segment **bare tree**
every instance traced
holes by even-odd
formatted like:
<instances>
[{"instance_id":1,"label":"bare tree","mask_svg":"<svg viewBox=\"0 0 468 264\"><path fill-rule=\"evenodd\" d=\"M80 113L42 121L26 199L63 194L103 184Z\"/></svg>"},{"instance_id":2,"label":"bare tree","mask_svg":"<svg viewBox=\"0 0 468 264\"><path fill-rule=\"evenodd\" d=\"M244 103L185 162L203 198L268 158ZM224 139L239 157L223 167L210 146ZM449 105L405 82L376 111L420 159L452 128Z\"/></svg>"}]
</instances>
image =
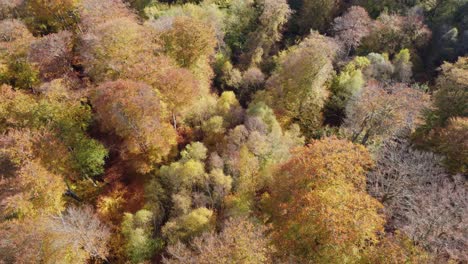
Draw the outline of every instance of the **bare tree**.
<instances>
[{"instance_id":1,"label":"bare tree","mask_svg":"<svg viewBox=\"0 0 468 264\"><path fill-rule=\"evenodd\" d=\"M421 110L428 105L428 96L421 91L408 87L403 84L396 84L387 86L381 83L374 81L369 81L367 85L362 90L351 97L350 101L346 108L346 113L347 117L344 122L344 128L353 142L359 142L364 145L379 142L394 135L404 129L412 128L417 124L421 117Z\"/></svg>"},{"instance_id":2,"label":"bare tree","mask_svg":"<svg viewBox=\"0 0 468 264\"><path fill-rule=\"evenodd\" d=\"M58 249L63 248L72 248L75 252L83 250L88 257L105 259L108 254L107 243L110 237L110 229L102 223L94 213L93 209L89 206L79 208L77 207L69 207L63 215L51 217L50 221L48 224L48 229L54 238L51 246Z\"/></svg>"},{"instance_id":3,"label":"bare tree","mask_svg":"<svg viewBox=\"0 0 468 264\"><path fill-rule=\"evenodd\" d=\"M335 18L333 25L333 30L337 39L345 45L348 55L351 50L359 46L361 39L369 34L372 21L367 12L364 8L357 6L351 6L348 10L343 16Z\"/></svg>"},{"instance_id":4,"label":"bare tree","mask_svg":"<svg viewBox=\"0 0 468 264\"><path fill-rule=\"evenodd\" d=\"M73 55L72 52L73 41L71 33L67 31L60 31L62 32L47 35L39 39L32 43L28 56L28 58L31 62L36 63L40 70L40 75L43 80L48 81L58 78L67 73L71 72L71 63Z\"/></svg>"},{"instance_id":5,"label":"bare tree","mask_svg":"<svg viewBox=\"0 0 468 264\"><path fill-rule=\"evenodd\" d=\"M468 245L468 196L465 179L461 175L450 176L441 165L442 158L431 153L414 150L405 140L395 139L385 141L377 156L377 166L368 176L368 189L370 193L381 201L385 206L385 212L389 219L389 227L399 229L406 233L409 237L437 254L464 261L468 260L466 249Z\"/></svg>"},{"instance_id":6,"label":"bare tree","mask_svg":"<svg viewBox=\"0 0 468 264\"><path fill-rule=\"evenodd\" d=\"M180 242L168 247L168 252L171 257L162 261L166 264L173 264L220 263L243 263L247 264L266 263L271 263L271 259L269 258L270 248L268 244L268 240L264 237L263 228L257 226L245 218L229 219L225 225L223 231L218 234L214 233L205 233L194 239L188 247Z\"/></svg>"}]
</instances>

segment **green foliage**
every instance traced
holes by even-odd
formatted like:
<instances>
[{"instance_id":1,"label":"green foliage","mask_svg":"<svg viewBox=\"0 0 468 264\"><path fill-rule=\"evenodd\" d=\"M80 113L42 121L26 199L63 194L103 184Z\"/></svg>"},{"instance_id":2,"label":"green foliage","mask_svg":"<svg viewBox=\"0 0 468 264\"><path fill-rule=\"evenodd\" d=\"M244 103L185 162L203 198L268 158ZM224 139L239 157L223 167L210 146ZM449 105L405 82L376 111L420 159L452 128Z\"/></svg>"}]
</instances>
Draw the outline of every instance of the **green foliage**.
<instances>
[{"instance_id":1,"label":"green foliage","mask_svg":"<svg viewBox=\"0 0 468 264\"><path fill-rule=\"evenodd\" d=\"M225 27L226 35L224 39L229 48L231 49L233 54L237 55L244 50L248 39L248 33L254 31L256 18L258 17L258 11L254 6L255 2L252 0L232 0L229 4L226 11Z\"/></svg>"},{"instance_id":2,"label":"green foliage","mask_svg":"<svg viewBox=\"0 0 468 264\"><path fill-rule=\"evenodd\" d=\"M327 96L326 85L333 72L332 61L335 55L337 48L336 44L332 40L313 31L310 36L303 40L300 44L291 47L285 52L280 55L278 67L273 74L268 80L266 84L267 88L266 92L258 94L257 100L263 100L275 111L282 126L286 127L295 122L299 125L306 136L311 138L314 134L314 131L322 125L322 112Z\"/></svg>"},{"instance_id":3,"label":"green foliage","mask_svg":"<svg viewBox=\"0 0 468 264\"><path fill-rule=\"evenodd\" d=\"M73 157L77 163L76 168L80 171L82 175L89 176L96 176L102 174L104 171L105 157L107 157L108 153L107 149L98 141L93 139L88 138L83 135L77 135L73 140L71 144L75 146L73 149Z\"/></svg>"},{"instance_id":4,"label":"green foliage","mask_svg":"<svg viewBox=\"0 0 468 264\"><path fill-rule=\"evenodd\" d=\"M330 87L331 95L328 100L326 105L325 114L327 121L333 124L340 124L345 116L345 109L351 97L362 89L365 83L365 80L362 71L365 68L370 65L370 61L365 57L356 57L344 67L342 71L334 78Z\"/></svg>"},{"instance_id":5,"label":"green foliage","mask_svg":"<svg viewBox=\"0 0 468 264\"><path fill-rule=\"evenodd\" d=\"M54 132L55 136L67 147L67 151L72 161L71 168L55 167L58 172L63 173L75 170L82 176L91 177L99 175L103 172L104 159L107 155L107 151L102 144L91 138L85 133L91 121L91 110L88 105L82 103L60 95L60 89L64 89L63 84L59 82L46 93L40 96L38 100L29 95L19 91L14 92L7 87L2 87L2 92L3 100L0 107L0 112L5 113L0 126L3 131L9 128L27 128L35 130L45 129L49 129Z\"/></svg>"},{"instance_id":6,"label":"green foliage","mask_svg":"<svg viewBox=\"0 0 468 264\"><path fill-rule=\"evenodd\" d=\"M411 57L410 52L408 49L404 49L399 51L399 53L395 55L393 62L395 68L394 71L394 76L393 78L400 81L401 82L409 83L411 81L412 73L412 64L410 60Z\"/></svg>"},{"instance_id":7,"label":"green foliage","mask_svg":"<svg viewBox=\"0 0 468 264\"><path fill-rule=\"evenodd\" d=\"M151 258L155 253L158 245L156 240L152 238L152 219L153 215L150 211L144 210L140 210L134 214L129 213L125 213L122 223L121 227L121 231L125 238L125 251L132 263L140 263Z\"/></svg>"},{"instance_id":8,"label":"green foliage","mask_svg":"<svg viewBox=\"0 0 468 264\"><path fill-rule=\"evenodd\" d=\"M175 244L178 240L183 241L188 241L192 238L205 232L211 230L214 218L213 211L203 207L192 210L189 214L187 214L174 219L168 222L163 226L162 231L163 236L167 239L170 244Z\"/></svg>"},{"instance_id":9,"label":"green foliage","mask_svg":"<svg viewBox=\"0 0 468 264\"><path fill-rule=\"evenodd\" d=\"M466 74L468 71L468 57L461 57L455 64L445 63L442 67L442 74L437 80L437 90L434 96L434 103L436 107L436 112L439 117L439 124L443 126L449 118L458 116L463 117L468 117L468 107L466 103L468 100L468 92L466 88L468 81Z\"/></svg>"},{"instance_id":10,"label":"green foliage","mask_svg":"<svg viewBox=\"0 0 468 264\"><path fill-rule=\"evenodd\" d=\"M281 34L282 28L288 20L291 12L287 3L285 0L261 0L258 4L260 11L261 9L258 19L259 24L255 31L251 32L246 43L246 49L243 55L242 61L245 68L260 66L266 59L270 57L270 53L275 43L281 40L282 35Z\"/></svg>"},{"instance_id":11,"label":"green foliage","mask_svg":"<svg viewBox=\"0 0 468 264\"><path fill-rule=\"evenodd\" d=\"M30 89L34 86L38 84L39 80L39 71L31 64L23 58L11 58L0 72L0 82L8 84L18 88L25 89Z\"/></svg>"},{"instance_id":12,"label":"green foliage","mask_svg":"<svg viewBox=\"0 0 468 264\"><path fill-rule=\"evenodd\" d=\"M302 34L308 34L312 30L317 30L321 32L325 31L330 24L339 9L340 1L334 0L304 0L298 12L297 22L299 31Z\"/></svg>"}]
</instances>

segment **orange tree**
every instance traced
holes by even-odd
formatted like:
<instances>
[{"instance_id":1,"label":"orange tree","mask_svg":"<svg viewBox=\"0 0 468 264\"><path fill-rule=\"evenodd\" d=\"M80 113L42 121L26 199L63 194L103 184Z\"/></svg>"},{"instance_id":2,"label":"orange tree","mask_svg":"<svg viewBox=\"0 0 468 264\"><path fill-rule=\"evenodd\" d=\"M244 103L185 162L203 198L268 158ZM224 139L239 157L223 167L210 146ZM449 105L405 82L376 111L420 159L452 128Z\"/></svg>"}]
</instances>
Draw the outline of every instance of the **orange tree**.
<instances>
[{"instance_id":1,"label":"orange tree","mask_svg":"<svg viewBox=\"0 0 468 264\"><path fill-rule=\"evenodd\" d=\"M377 239L377 233L383 230L384 219L376 212L382 207L380 203L366 193L365 173L372 165L371 157L363 146L355 145L347 141L333 138L327 138L314 141L308 146L297 149L294 156L277 171L274 178L269 201L267 208L270 213L273 229L272 238L278 249L279 256L292 258L301 263L343 263L358 260L365 247Z\"/></svg>"}]
</instances>

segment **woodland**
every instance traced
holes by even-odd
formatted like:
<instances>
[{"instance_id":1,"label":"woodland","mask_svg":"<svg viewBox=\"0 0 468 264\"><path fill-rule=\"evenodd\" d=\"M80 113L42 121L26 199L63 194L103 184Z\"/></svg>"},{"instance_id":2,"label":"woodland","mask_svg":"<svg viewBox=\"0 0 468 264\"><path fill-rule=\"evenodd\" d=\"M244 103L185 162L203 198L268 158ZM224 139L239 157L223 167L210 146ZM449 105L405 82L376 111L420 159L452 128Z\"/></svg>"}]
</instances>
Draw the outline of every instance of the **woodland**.
<instances>
[{"instance_id":1,"label":"woodland","mask_svg":"<svg viewBox=\"0 0 468 264\"><path fill-rule=\"evenodd\" d=\"M468 0L0 0L0 264L150 264L468 264Z\"/></svg>"}]
</instances>

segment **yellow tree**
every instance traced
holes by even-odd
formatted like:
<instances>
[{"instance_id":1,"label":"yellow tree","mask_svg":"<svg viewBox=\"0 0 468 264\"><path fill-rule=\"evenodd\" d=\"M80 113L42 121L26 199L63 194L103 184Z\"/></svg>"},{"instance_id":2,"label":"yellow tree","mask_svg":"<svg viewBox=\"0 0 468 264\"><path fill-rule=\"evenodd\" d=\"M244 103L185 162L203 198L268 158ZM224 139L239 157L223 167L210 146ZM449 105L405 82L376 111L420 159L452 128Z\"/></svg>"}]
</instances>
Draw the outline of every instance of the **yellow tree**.
<instances>
[{"instance_id":1,"label":"yellow tree","mask_svg":"<svg viewBox=\"0 0 468 264\"><path fill-rule=\"evenodd\" d=\"M80 0L27 0L25 2L26 20L29 25L36 33L45 34L56 32L62 29L70 29L78 20L78 15L77 10Z\"/></svg>"},{"instance_id":2,"label":"yellow tree","mask_svg":"<svg viewBox=\"0 0 468 264\"><path fill-rule=\"evenodd\" d=\"M440 131L440 135L439 146L437 147L437 151L442 154L446 155L446 163L449 169L453 172L459 172L464 173L467 171L468 161L468 117L459 117L457 118L453 118L448 121L448 126Z\"/></svg>"},{"instance_id":3,"label":"yellow tree","mask_svg":"<svg viewBox=\"0 0 468 264\"><path fill-rule=\"evenodd\" d=\"M298 149L293 157L276 172L272 186L269 208L274 229L272 235L273 241L277 246L281 257L291 257L302 263L339 263L352 262L360 258L360 251L364 249L366 245L377 239L377 232L383 231L384 219L376 212L382 207L379 202L366 193L365 173L372 165L371 157L364 147L353 144L347 141L333 138L326 138L319 141L314 141L309 146Z\"/></svg>"},{"instance_id":4,"label":"yellow tree","mask_svg":"<svg viewBox=\"0 0 468 264\"><path fill-rule=\"evenodd\" d=\"M7 134L0 137L0 158L1 162L0 177L0 186L2 202L0 205L1 212L0 216L7 218L16 218L33 217L41 213L57 213L63 210L64 202L62 198L65 191L65 184L61 176L48 171L42 164L41 160L35 157L34 150L33 139L28 131L16 131L12 130Z\"/></svg>"},{"instance_id":5,"label":"yellow tree","mask_svg":"<svg viewBox=\"0 0 468 264\"><path fill-rule=\"evenodd\" d=\"M19 88L30 88L38 82L38 71L27 59L28 50L30 45L35 39L26 27L21 21L14 19L8 19L0 21L0 82L9 84Z\"/></svg>"},{"instance_id":6,"label":"yellow tree","mask_svg":"<svg viewBox=\"0 0 468 264\"><path fill-rule=\"evenodd\" d=\"M171 19L171 25L168 29L162 30L157 30L157 42L161 44L166 54L175 60L179 66L189 69L199 81L204 94L208 93L213 72L209 63L210 58L214 55L215 49L218 44L215 31L212 25L205 23L197 18L185 16L178 16Z\"/></svg>"},{"instance_id":7,"label":"yellow tree","mask_svg":"<svg viewBox=\"0 0 468 264\"><path fill-rule=\"evenodd\" d=\"M208 59L209 55L213 55L215 46L217 43L214 30L211 26L193 18L182 16L173 19L171 28L160 35L164 47L167 53L177 61L180 66L189 68L194 67L197 62L202 59Z\"/></svg>"},{"instance_id":8,"label":"yellow tree","mask_svg":"<svg viewBox=\"0 0 468 264\"><path fill-rule=\"evenodd\" d=\"M191 72L187 69L175 67L171 67L171 68L158 74L158 78L154 86L160 91L164 101L172 115L172 123L175 129L177 127L177 116L183 116L197 100L200 94L200 85Z\"/></svg>"}]
</instances>

